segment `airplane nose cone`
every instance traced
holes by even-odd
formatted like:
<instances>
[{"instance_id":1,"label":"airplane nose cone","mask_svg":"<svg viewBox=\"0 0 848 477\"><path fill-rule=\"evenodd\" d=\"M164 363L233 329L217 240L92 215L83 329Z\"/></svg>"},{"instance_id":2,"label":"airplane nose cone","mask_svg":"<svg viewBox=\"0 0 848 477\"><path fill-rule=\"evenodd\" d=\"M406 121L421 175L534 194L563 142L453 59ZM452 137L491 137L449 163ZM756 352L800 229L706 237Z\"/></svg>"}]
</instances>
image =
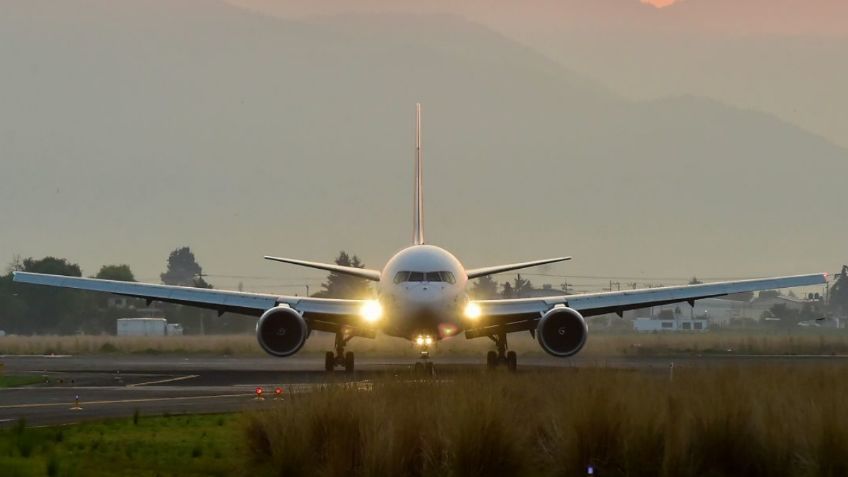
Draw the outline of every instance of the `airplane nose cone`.
<instances>
[{"instance_id":1,"label":"airplane nose cone","mask_svg":"<svg viewBox=\"0 0 848 477\"><path fill-rule=\"evenodd\" d=\"M417 285L419 286L410 287L407 292L407 298L410 303L421 306L432 305L438 305L441 301L442 295L442 291L439 286L425 285Z\"/></svg>"}]
</instances>

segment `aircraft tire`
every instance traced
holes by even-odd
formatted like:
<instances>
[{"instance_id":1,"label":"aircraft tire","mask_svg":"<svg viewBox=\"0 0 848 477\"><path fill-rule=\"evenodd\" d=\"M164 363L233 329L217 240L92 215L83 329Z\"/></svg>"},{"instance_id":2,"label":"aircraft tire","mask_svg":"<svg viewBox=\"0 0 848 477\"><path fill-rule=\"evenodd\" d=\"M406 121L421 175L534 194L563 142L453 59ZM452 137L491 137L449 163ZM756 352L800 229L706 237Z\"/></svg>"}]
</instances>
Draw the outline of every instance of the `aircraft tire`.
<instances>
[{"instance_id":1,"label":"aircraft tire","mask_svg":"<svg viewBox=\"0 0 848 477\"><path fill-rule=\"evenodd\" d=\"M512 372L515 372L517 368L517 354L513 351L509 351L506 356L506 362L508 370Z\"/></svg>"},{"instance_id":2,"label":"aircraft tire","mask_svg":"<svg viewBox=\"0 0 848 477\"><path fill-rule=\"evenodd\" d=\"M492 369L493 369L497 366L498 358L497 353L494 351L489 351L486 356L486 358L487 368Z\"/></svg>"},{"instance_id":3,"label":"aircraft tire","mask_svg":"<svg viewBox=\"0 0 848 477\"><path fill-rule=\"evenodd\" d=\"M335 357L333 352L326 352L325 355L325 371L330 372L334 371L335 363Z\"/></svg>"},{"instance_id":4,"label":"aircraft tire","mask_svg":"<svg viewBox=\"0 0 848 477\"><path fill-rule=\"evenodd\" d=\"M352 352L347 352L344 357L344 364L345 372L350 373L354 372L354 353Z\"/></svg>"},{"instance_id":5,"label":"aircraft tire","mask_svg":"<svg viewBox=\"0 0 848 477\"><path fill-rule=\"evenodd\" d=\"M424 374L429 377L435 375L435 368L433 363L429 361L424 364Z\"/></svg>"}]
</instances>

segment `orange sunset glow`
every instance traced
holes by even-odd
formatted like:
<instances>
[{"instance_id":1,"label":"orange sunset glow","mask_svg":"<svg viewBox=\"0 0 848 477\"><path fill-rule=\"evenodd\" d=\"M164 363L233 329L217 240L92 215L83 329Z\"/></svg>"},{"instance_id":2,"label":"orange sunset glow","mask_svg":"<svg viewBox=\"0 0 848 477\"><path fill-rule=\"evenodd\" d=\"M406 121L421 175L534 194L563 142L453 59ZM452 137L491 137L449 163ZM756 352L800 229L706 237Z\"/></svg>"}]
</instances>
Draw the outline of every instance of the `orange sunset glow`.
<instances>
[{"instance_id":1,"label":"orange sunset glow","mask_svg":"<svg viewBox=\"0 0 848 477\"><path fill-rule=\"evenodd\" d=\"M643 3L652 5L657 8L661 8L669 6L676 2L676 0L641 0L642 2Z\"/></svg>"}]
</instances>

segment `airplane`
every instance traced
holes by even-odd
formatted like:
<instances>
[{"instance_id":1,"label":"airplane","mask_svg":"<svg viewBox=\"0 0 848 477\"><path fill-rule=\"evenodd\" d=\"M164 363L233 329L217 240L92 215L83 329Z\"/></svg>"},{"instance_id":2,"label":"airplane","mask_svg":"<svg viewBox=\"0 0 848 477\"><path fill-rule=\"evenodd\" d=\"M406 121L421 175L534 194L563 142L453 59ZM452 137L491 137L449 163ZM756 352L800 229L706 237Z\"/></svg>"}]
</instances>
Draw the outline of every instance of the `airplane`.
<instances>
[{"instance_id":1,"label":"airplane","mask_svg":"<svg viewBox=\"0 0 848 477\"><path fill-rule=\"evenodd\" d=\"M468 269L449 251L425 242L422 171L421 108L417 103L415 124L413 244L396 253L381 270L365 269L272 256L263 257L268 260L343 274L377 282L376 299L332 299L216 290L21 272L14 272L14 282L102 292L154 301L173 303L214 310L220 314L231 312L258 317L256 333L258 343L265 352L276 357L288 357L298 352L313 331L335 333L334 350L325 352L325 370L332 373L338 366L349 372L354 371L354 353L344 349L353 337L375 338L378 332L411 341L420 351L420 360L415 363L415 369L432 375L434 368L429 352L438 341L463 334L467 339L489 338L495 345L486 355L487 368L505 365L511 372L517 369L517 354L509 349L507 337L510 333L529 332L547 354L561 358L573 356L584 347L588 336L586 318L609 313L622 315L624 311L682 302L694 306L695 300L745 292L825 284L828 277L826 273L631 290L531 298L480 300L470 300L466 290L469 280L489 275L570 260L569 256Z\"/></svg>"}]
</instances>

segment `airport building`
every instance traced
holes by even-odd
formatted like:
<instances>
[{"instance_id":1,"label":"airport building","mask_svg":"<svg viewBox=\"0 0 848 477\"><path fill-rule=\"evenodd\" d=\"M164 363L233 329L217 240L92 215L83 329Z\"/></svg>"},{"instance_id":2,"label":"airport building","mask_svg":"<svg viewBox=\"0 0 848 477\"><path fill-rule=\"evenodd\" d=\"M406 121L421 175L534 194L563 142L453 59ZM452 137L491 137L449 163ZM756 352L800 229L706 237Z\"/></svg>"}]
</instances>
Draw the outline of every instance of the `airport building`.
<instances>
[{"instance_id":1,"label":"airport building","mask_svg":"<svg viewBox=\"0 0 848 477\"><path fill-rule=\"evenodd\" d=\"M118 336L181 336L183 332L182 326L177 323L167 323L166 318L120 318L116 322Z\"/></svg>"},{"instance_id":2,"label":"airport building","mask_svg":"<svg viewBox=\"0 0 848 477\"><path fill-rule=\"evenodd\" d=\"M637 318L633 323L634 330L638 332L673 332L677 331L690 332L706 332L709 328L709 321L705 319L666 319L644 318Z\"/></svg>"}]
</instances>

